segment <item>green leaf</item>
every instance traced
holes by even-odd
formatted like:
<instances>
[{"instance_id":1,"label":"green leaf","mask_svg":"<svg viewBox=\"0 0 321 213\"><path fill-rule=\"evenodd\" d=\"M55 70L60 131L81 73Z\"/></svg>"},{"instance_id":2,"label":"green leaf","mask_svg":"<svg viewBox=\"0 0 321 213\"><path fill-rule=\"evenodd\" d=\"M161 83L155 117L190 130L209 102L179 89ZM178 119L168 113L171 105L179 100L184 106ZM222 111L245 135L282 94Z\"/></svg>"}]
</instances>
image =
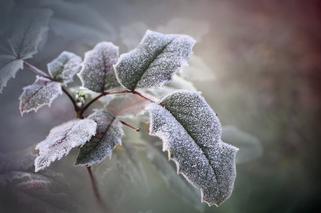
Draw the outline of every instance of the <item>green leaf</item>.
<instances>
[{"instance_id":1,"label":"green leaf","mask_svg":"<svg viewBox=\"0 0 321 213\"><path fill-rule=\"evenodd\" d=\"M87 143L81 148L75 165L88 166L92 166L100 163L107 157L111 158L112 152L116 146L121 144L121 140L124 134L121 124L118 119L111 114L107 112L103 111L97 111L89 116L88 119L94 120L97 124L97 132L95 136Z\"/></svg>"},{"instance_id":2,"label":"green leaf","mask_svg":"<svg viewBox=\"0 0 321 213\"><path fill-rule=\"evenodd\" d=\"M85 55L82 71L78 74L82 82L83 86L91 90L99 93L103 92L108 89L114 88L119 86L114 71L113 65L117 62L118 56L118 47L111 43L107 42L101 42L96 45L93 50L88 51Z\"/></svg>"},{"instance_id":3,"label":"green leaf","mask_svg":"<svg viewBox=\"0 0 321 213\"><path fill-rule=\"evenodd\" d=\"M59 82L55 82L50 80L46 78L37 76L36 81L32 84L23 88L23 92L19 98L20 102L19 107L21 115L28 112L33 111L37 112L36 111L40 108L46 105L50 106L55 99L60 95L62 94L62 90L61 85Z\"/></svg>"},{"instance_id":4,"label":"green leaf","mask_svg":"<svg viewBox=\"0 0 321 213\"><path fill-rule=\"evenodd\" d=\"M163 142L163 150L168 151L170 159L176 163L178 172L184 176L187 180L201 190L202 198L202 202L206 202L209 205L218 205L225 201L231 194L233 189L236 174L235 167L235 159L237 148L222 142L221 137L222 131L220 122L215 113L198 93L186 91L179 91L171 94L164 98L160 103L160 105L154 104L149 108L151 119L150 130L150 134L161 138Z\"/></svg>"},{"instance_id":5,"label":"green leaf","mask_svg":"<svg viewBox=\"0 0 321 213\"><path fill-rule=\"evenodd\" d=\"M83 120L75 119L77 120L72 120L55 127L52 129L46 139L37 144L36 150L39 150L39 156L35 160L35 172L36 172L50 166L51 163L57 160L59 160L70 152L72 148L84 145L88 141L96 134L96 130L97 126L96 122L90 119L81 119Z\"/></svg>"},{"instance_id":6,"label":"green leaf","mask_svg":"<svg viewBox=\"0 0 321 213\"><path fill-rule=\"evenodd\" d=\"M56 80L62 82L66 84L72 82L75 75L79 72L81 68L81 64L82 60L81 57L73 53L67 51L63 51L57 58L52 61L47 65L48 71L51 77Z\"/></svg>"},{"instance_id":7,"label":"green leaf","mask_svg":"<svg viewBox=\"0 0 321 213\"><path fill-rule=\"evenodd\" d=\"M137 48L125 54L121 55L119 61L116 66L116 74L119 81L123 86L130 90L134 90L137 88L148 88L162 85L170 80L171 80L173 74L178 71L181 67L187 63L186 61L192 53L192 48L195 43L194 39L185 35L163 34L151 31L147 31L143 39L140 43Z\"/></svg>"}]
</instances>

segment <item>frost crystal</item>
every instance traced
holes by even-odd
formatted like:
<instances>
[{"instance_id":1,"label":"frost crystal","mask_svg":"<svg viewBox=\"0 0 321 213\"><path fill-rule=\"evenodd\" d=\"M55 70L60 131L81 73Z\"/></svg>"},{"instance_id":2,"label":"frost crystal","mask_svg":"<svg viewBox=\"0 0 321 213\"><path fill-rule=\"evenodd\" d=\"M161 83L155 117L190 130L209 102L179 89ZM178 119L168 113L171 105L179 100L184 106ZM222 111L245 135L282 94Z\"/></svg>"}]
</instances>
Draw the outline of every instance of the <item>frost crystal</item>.
<instances>
[{"instance_id":1,"label":"frost crystal","mask_svg":"<svg viewBox=\"0 0 321 213\"><path fill-rule=\"evenodd\" d=\"M81 57L80 57L73 53L66 51L64 51L55 59L47 65L49 73L51 77L58 81L61 81L65 83L69 83L72 82L74 76L79 72L81 68L81 64L82 60Z\"/></svg>"},{"instance_id":2,"label":"frost crystal","mask_svg":"<svg viewBox=\"0 0 321 213\"><path fill-rule=\"evenodd\" d=\"M23 68L23 61L19 59L17 59L13 56L5 55L0 55L0 93L2 93L3 88L6 87L8 80L15 77L16 73L21 69Z\"/></svg>"},{"instance_id":3,"label":"frost crystal","mask_svg":"<svg viewBox=\"0 0 321 213\"><path fill-rule=\"evenodd\" d=\"M93 50L88 51L85 55L83 67L79 75L81 79L83 86L93 91L100 93L108 89L114 88L119 86L115 74L113 65L116 64L118 57L118 47L111 43L107 42L101 42L95 46Z\"/></svg>"},{"instance_id":4,"label":"frost crystal","mask_svg":"<svg viewBox=\"0 0 321 213\"><path fill-rule=\"evenodd\" d=\"M37 52L39 47L43 41L46 36L48 29L48 25L50 18L52 14L52 11L47 9L27 9L23 10L18 10L16 15L16 19L14 19L11 25L15 28L10 32L9 44L10 43L13 52L17 58L26 59L30 58Z\"/></svg>"},{"instance_id":5,"label":"frost crystal","mask_svg":"<svg viewBox=\"0 0 321 213\"><path fill-rule=\"evenodd\" d=\"M190 37L185 35L163 34L151 31L147 31L143 39L140 43L137 48L125 54L121 55L119 61L116 66L116 74L121 84L129 90L134 90L137 88L147 88L161 85L171 80L173 74L177 71L184 65L191 54L192 48L196 41Z\"/></svg>"},{"instance_id":6,"label":"frost crystal","mask_svg":"<svg viewBox=\"0 0 321 213\"><path fill-rule=\"evenodd\" d=\"M19 98L20 102L19 108L20 110L21 115L22 115L27 112L34 111L36 111L43 106L47 105L50 106L54 99L58 97L62 92L62 91L60 83L51 81L49 79L37 76L36 81L31 85L27 86L23 88L23 92Z\"/></svg>"},{"instance_id":7,"label":"frost crystal","mask_svg":"<svg viewBox=\"0 0 321 213\"><path fill-rule=\"evenodd\" d=\"M124 134L121 124L118 119L111 114L107 112L103 111L97 111L87 118L94 120L97 124L97 132L95 136L87 143L82 147L81 146L80 152L78 156L76 164L83 166L90 166L101 163L106 157L111 157L113 149L118 145L121 144L121 139Z\"/></svg>"},{"instance_id":8,"label":"frost crystal","mask_svg":"<svg viewBox=\"0 0 321 213\"><path fill-rule=\"evenodd\" d=\"M72 148L84 145L91 137L95 135L97 126L96 122L90 119L84 119L82 120L73 120L65 123L53 128L50 132L46 139L37 144L36 149L39 150L39 156L35 160L35 170L36 172L45 168L49 166L53 161L59 160L70 152Z\"/></svg>"},{"instance_id":9,"label":"frost crystal","mask_svg":"<svg viewBox=\"0 0 321 213\"><path fill-rule=\"evenodd\" d=\"M163 140L163 150L169 152L169 157L176 163L178 172L181 174L190 182L201 189L202 197L202 201L210 205L218 205L225 201L230 196L233 189L236 174L235 167L235 156L238 149L221 141L221 137L222 131L220 121L213 111L205 101L198 93L186 91L179 91L171 94L163 99L159 105L154 104L149 108L151 119L150 134L159 137Z\"/></svg>"}]
</instances>

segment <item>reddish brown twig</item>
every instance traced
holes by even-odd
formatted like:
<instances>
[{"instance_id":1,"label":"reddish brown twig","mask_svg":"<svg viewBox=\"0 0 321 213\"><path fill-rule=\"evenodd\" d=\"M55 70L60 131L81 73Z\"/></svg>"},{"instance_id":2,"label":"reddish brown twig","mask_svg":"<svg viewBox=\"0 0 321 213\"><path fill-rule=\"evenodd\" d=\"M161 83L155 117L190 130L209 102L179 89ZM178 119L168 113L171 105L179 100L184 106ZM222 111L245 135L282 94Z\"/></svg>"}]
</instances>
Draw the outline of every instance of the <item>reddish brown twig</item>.
<instances>
[{"instance_id":1,"label":"reddish brown twig","mask_svg":"<svg viewBox=\"0 0 321 213\"><path fill-rule=\"evenodd\" d=\"M138 131L139 133L140 129L135 127L128 123L124 121L120 120L121 123L126 126L136 131L137 133Z\"/></svg>"}]
</instances>

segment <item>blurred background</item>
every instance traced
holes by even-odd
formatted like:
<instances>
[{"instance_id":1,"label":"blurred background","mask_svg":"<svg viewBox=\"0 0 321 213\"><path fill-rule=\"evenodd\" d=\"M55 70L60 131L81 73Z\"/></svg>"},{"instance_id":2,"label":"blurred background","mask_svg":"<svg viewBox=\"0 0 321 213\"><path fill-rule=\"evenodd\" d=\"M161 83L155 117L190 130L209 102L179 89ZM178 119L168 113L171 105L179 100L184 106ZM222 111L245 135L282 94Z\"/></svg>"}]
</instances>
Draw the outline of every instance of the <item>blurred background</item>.
<instances>
[{"instance_id":1,"label":"blurred background","mask_svg":"<svg viewBox=\"0 0 321 213\"><path fill-rule=\"evenodd\" d=\"M136 46L147 29L168 33L183 33L193 36L197 41L189 67L181 76L190 82L183 85L201 91L209 103L218 114L224 127L223 140L240 148L237 164L237 175L234 191L230 199L219 207L208 207L200 203L200 195L178 176L157 148L149 145L140 147L141 141L156 140L126 129L125 143L129 146L118 148L112 158L93 169L106 204L115 212L159 213L198 212L228 213L247 212L320 212L321 190L320 167L321 69L321 2L317 0L304 1L294 0L241 0L237 1L227 0L95 0L89 1L65 0L1 0L1 22L9 22L15 18L9 11L13 8L50 8L53 12L46 41L36 55L29 61L46 71L46 64L66 50L82 55L100 41L110 41L119 46L122 54ZM45 138L51 128L72 118L74 114L68 99L62 96L50 108L46 107L37 112L19 116L18 99L23 87L34 81L34 75L23 69L14 80L10 80L0 97L0 117L2 122L0 129L0 212L99 212L96 206L85 169L73 166L76 152L53 165L50 169L36 175L32 173L33 146Z\"/></svg>"}]
</instances>

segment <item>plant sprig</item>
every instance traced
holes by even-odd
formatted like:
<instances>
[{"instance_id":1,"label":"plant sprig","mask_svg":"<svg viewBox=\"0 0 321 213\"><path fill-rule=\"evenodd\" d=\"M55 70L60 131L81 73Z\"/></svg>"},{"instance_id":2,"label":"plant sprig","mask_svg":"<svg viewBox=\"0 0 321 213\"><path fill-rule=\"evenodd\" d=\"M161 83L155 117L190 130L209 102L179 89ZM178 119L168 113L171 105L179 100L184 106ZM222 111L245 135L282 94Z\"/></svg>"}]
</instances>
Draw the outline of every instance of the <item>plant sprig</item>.
<instances>
[{"instance_id":1,"label":"plant sprig","mask_svg":"<svg viewBox=\"0 0 321 213\"><path fill-rule=\"evenodd\" d=\"M157 92L166 84L173 81L173 77L185 66L192 53L195 40L189 36L185 35L164 34L148 30L137 48L119 56L118 47L109 42L98 43L93 49L86 52L83 60L76 54L65 51L48 64L48 73L25 61L29 57L16 58L17 55L21 55L12 42L11 44L16 56L12 56L14 61L31 70L37 77L34 83L23 88L19 106L21 114L37 110L46 105L50 105L60 94L64 94L70 99L76 115L74 119L53 128L45 139L35 147L40 152L35 161L35 171L37 172L48 167L54 162L64 157L74 148L80 149L75 165L87 167L96 199L102 209L108 208L102 201L95 178L92 172L91 167L99 164L107 158L112 156L114 148L121 145L124 134L123 125L138 132L140 130L122 119L115 113L108 110L108 106L95 106L104 97L109 97L112 101L121 95L126 100L130 94L144 101L143 107L138 108L138 112L149 111L149 134L160 138L163 143L163 151L167 151L170 159L176 163L178 175L180 174L201 191L201 200L209 205L218 205L225 201L231 195L236 175L235 162L235 156L238 149L222 141L222 127L217 115L197 91L175 90L160 99L147 95L147 91ZM69 86L77 75L82 83L76 87ZM73 95L80 93L82 87L88 92L80 100ZM16 72L20 65L13 66L12 72ZM88 95L93 93L97 95Z\"/></svg>"}]
</instances>

